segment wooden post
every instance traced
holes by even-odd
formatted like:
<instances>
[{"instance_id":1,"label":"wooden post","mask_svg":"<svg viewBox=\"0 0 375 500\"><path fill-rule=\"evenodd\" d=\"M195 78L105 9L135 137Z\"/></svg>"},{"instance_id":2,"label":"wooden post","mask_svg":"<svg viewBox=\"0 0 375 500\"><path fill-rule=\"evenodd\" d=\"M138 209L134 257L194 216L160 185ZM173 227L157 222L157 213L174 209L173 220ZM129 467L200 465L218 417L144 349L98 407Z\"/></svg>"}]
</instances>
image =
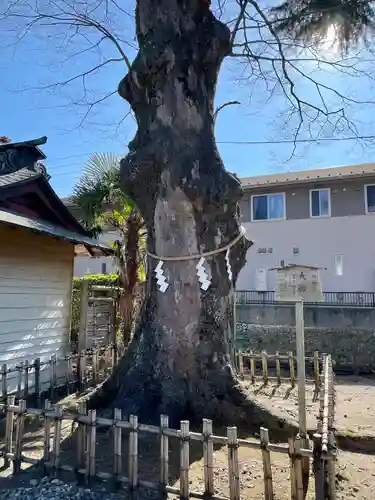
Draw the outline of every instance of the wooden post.
<instances>
[{"instance_id":1,"label":"wooden post","mask_svg":"<svg viewBox=\"0 0 375 500\"><path fill-rule=\"evenodd\" d=\"M51 410L51 404L49 400L45 400L44 405L44 443L43 460L44 464L45 464L50 461L50 449L51 429L51 419L47 414L47 412Z\"/></svg>"},{"instance_id":2,"label":"wooden post","mask_svg":"<svg viewBox=\"0 0 375 500\"><path fill-rule=\"evenodd\" d=\"M129 422L131 426L131 430L129 436L129 485L132 490L136 489L138 485L138 417L134 415L130 415Z\"/></svg>"},{"instance_id":3,"label":"wooden post","mask_svg":"<svg viewBox=\"0 0 375 500\"><path fill-rule=\"evenodd\" d=\"M279 353L280 352L276 351L275 361L276 365L276 370L277 384L280 385L281 383L281 371L280 362Z\"/></svg>"},{"instance_id":4,"label":"wooden post","mask_svg":"<svg viewBox=\"0 0 375 500\"><path fill-rule=\"evenodd\" d=\"M264 480L264 496L265 500L273 500L274 495L273 490L273 486L272 473L270 452L268 448L269 440L269 434L268 429L260 428L260 436L262 451L263 468Z\"/></svg>"},{"instance_id":5,"label":"wooden post","mask_svg":"<svg viewBox=\"0 0 375 500\"><path fill-rule=\"evenodd\" d=\"M295 374L294 359L294 355L292 351L290 351L289 354L289 363L290 379L292 388L296 387L295 386Z\"/></svg>"},{"instance_id":6,"label":"wooden post","mask_svg":"<svg viewBox=\"0 0 375 500\"><path fill-rule=\"evenodd\" d=\"M328 482L329 500L336 500L336 474L335 469L336 469L335 465L336 458L335 449L334 434L330 431L328 436L329 446L329 453L327 459Z\"/></svg>"},{"instance_id":7,"label":"wooden post","mask_svg":"<svg viewBox=\"0 0 375 500\"><path fill-rule=\"evenodd\" d=\"M54 409L55 416L54 419L55 423L54 428L53 451L53 461L52 459L54 475L56 475L60 465L60 446L61 440L62 418L63 413L61 408L57 404Z\"/></svg>"},{"instance_id":8,"label":"wooden post","mask_svg":"<svg viewBox=\"0 0 375 500\"><path fill-rule=\"evenodd\" d=\"M297 500L304 500L303 482L302 467L302 457L300 453L301 445L301 439L298 435L294 440L295 462L295 476L296 484Z\"/></svg>"},{"instance_id":9,"label":"wooden post","mask_svg":"<svg viewBox=\"0 0 375 500\"><path fill-rule=\"evenodd\" d=\"M23 399L27 400L29 393L29 361L27 360L25 360L23 368L24 372L24 382Z\"/></svg>"},{"instance_id":10,"label":"wooden post","mask_svg":"<svg viewBox=\"0 0 375 500\"><path fill-rule=\"evenodd\" d=\"M4 402L7 401L7 375L8 371L7 364L3 364L1 368L1 379L2 395L2 399Z\"/></svg>"},{"instance_id":11,"label":"wooden post","mask_svg":"<svg viewBox=\"0 0 375 500\"><path fill-rule=\"evenodd\" d=\"M322 438L321 434L316 433L313 437L313 465L315 485L315 496L316 500L325 500L325 488L324 469L324 465L322 457Z\"/></svg>"},{"instance_id":12,"label":"wooden post","mask_svg":"<svg viewBox=\"0 0 375 500\"><path fill-rule=\"evenodd\" d=\"M213 452L212 429L212 421L208 419L203 419L203 432L204 438L203 445L204 467L204 473L205 495L210 496L214 496L214 485L213 462Z\"/></svg>"},{"instance_id":13,"label":"wooden post","mask_svg":"<svg viewBox=\"0 0 375 500\"><path fill-rule=\"evenodd\" d=\"M242 352L239 352L238 355L238 360L239 374L242 379L244 376L244 369L243 356Z\"/></svg>"},{"instance_id":14,"label":"wooden post","mask_svg":"<svg viewBox=\"0 0 375 500\"><path fill-rule=\"evenodd\" d=\"M98 377L99 357L99 353L98 349L94 348L92 354L92 381L95 386L98 382Z\"/></svg>"},{"instance_id":15,"label":"wooden post","mask_svg":"<svg viewBox=\"0 0 375 500\"><path fill-rule=\"evenodd\" d=\"M189 458L189 444L190 434L189 425L189 421L181 421L180 426L180 500L189 500L189 465L190 467Z\"/></svg>"},{"instance_id":16,"label":"wooden post","mask_svg":"<svg viewBox=\"0 0 375 500\"><path fill-rule=\"evenodd\" d=\"M289 447L290 469L291 494L291 500L297 500L297 495L296 474L296 469L295 464L296 460L295 453L295 449L294 438L292 437L288 439Z\"/></svg>"},{"instance_id":17,"label":"wooden post","mask_svg":"<svg viewBox=\"0 0 375 500\"><path fill-rule=\"evenodd\" d=\"M87 466L86 471L89 479L93 479L95 475L95 469L96 447L96 410L89 410L88 413L89 426L87 436Z\"/></svg>"},{"instance_id":18,"label":"wooden post","mask_svg":"<svg viewBox=\"0 0 375 500\"><path fill-rule=\"evenodd\" d=\"M227 427L228 447L228 470L229 482L230 500L239 500L240 498L239 468L238 457L238 450L237 427Z\"/></svg>"},{"instance_id":19,"label":"wooden post","mask_svg":"<svg viewBox=\"0 0 375 500\"><path fill-rule=\"evenodd\" d=\"M40 376L41 362L40 358L36 358L34 362L34 370L35 370L34 374L35 388L34 386L35 399L37 408L41 407L40 406L40 396L41 392L40 381Z\"/></svg>"},{"instance_id":20,"label":"wooden post","mask_svg":"<svg viewBox=\"0 0 375 500\"><path fill-rule=\"evenodd\" d=\"M54 400L56 385L57 387L57 377L56 370L57 360L56 355L52 355L50 359L50 396L51 400Z\"/></svg>"},{"instance_id":21,"label":"wooden post","mask_svg":"<svg viewBox=\"0 0 375 500\"><path fill-rule=\"evenodd\" d=\"M264 349L261 354L262 358L262 369L263 381L264 385L268 385L268 358L267 353Z\"/></svg>"},{"instance_id":22,"label":"wooden post","mask_svg":"<svg viewBox=\"0 0 375 500\"><path fill-rule=\"evenodd\" d=\"M80 304L80 320L79 329L78 346L78 350L82 351L88 347L87 336L87 317L89 297L89 284L87 280L81 280Z\"/></svg>"},{"instance_id":23,"label":"wooden post","mask_svg":"<svg viewBox=\"0 0 375 500\"><path fill-rule=\"evenodd\" d=\"M114 448L114 474L116 479L121 475L122 463L122 429L115 424L122 420L122 413L121 409L116 408L114 411L114 426L113 430Z\"/></svg>"},{"instance_id":24,"label":"wooden post","mask_svg":"<svg viewBox=\"0 0 375 500\"><path fill-rule=\"evenodd\" d=\"M84 467L87 471L86 458L86 425L82 422L78 421L77 438L77 472ZM87 406L86 401L81 401L79 404L79 409L78 411L80 416L83 416L87 415Z\"/></svg>"},{"instance_id":25,"label":"wooden post","mask_svg":"<svg viewBox=\"0 0 375 500\"><path fill-rule=\"evenodd\" d=\"M297 369L298 379L298 403L299 425L299 430L301 438L305 439L307 431L306 408L306 386L305 363L305 352L304 329L304 321L303 300L299 301L296 301L295 310L296 332Z\"/></svg>"},{"instance_id":26,"label":"wooden post","mask_svg":"<svg viewBox=\"0 0 375 500\"><path fill-rule=\"evenodd\" d=\"M166 415L160 415L160 456L161 462L160 477L160 481L162 488L165 493L165 489L168 484L169 480L169 443L168 436L165 435L163 431L169 427L169 417Z\"/></svg>"},{"instance_id":27,"label":"wooden post","mask_svg":"<svg viewBox=\"0 0 375 500\"><path fill-rule=\"evenodd\" d=\"M17 389L17 398L19 398L19 400L22 396L21 389L22 391L22 386L23 368L23 361L21 361L17 368L18 368L18 372Z\"/></svg>"},{"instance_id":28,"label":"wooden post","mask_svg":"<svg viewBox=\"0 0 375 500\"><path fill-rule=\"evenodd\" d=\"M8 396L7 399L6 416L5 439L5 453L12 453L13 443L14 416L14 412L9 408L15 405L15 396ZM9 459L5 458L5 468L9 467L10 463Z\"/></svg>"},{"instance_id":29,"label":"wooden post","mask_svg":"<svg viewBox=\"0 0 375 500\"><path fill-rule=\"evenodd\" d=\"M253 350L251 350L249 355L250 361L250 369L251 383L254 384L255 382L255 363Z\"/></svg>"},{"instance_id":30,"label":"wooden post","mask_svg":"<svg viewBox=\"0 0 375 500\"><path fill-rule=\"evenodd\" d=\"M86 351L83 351L79 353L79 381L81 390L85 388L86 376Z\"/></svg>"},{"instance_id":31,"label":"wooden post","mask_svg":"<svg viewBox=\"0 0 375 500\"><path fill-rule=\"evenodd\" d=\"M319 353L320 352L316 351L314 353L314 375L315 389L315 393L314 397L317 398L319 394L320 375L319 364Z\"/></svg>"},{"instance_id":32,"label":"wooden post","mask_svg":"<svg viewBox=\"0 0 375 500\"><path fill-rule=\"evenodd\" d=\"M22 440L23 436L25 419L26 405L26 400L19 400L19 407L20 411L17 416L16 423L15 449L13 470L14 474L18 474L21 470L22 456Z\"/></svg>"}]
</instances>

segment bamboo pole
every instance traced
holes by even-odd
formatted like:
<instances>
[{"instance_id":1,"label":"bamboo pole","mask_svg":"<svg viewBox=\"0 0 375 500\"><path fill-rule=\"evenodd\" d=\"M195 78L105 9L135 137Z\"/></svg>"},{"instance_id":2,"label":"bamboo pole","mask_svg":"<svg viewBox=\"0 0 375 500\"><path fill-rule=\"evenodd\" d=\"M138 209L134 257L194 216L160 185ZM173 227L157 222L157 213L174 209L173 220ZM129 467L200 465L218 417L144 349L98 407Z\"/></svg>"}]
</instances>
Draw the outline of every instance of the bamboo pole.
<instances>
[{"instance_id":1,"label":"bamboo pole","mask_svg":"<svg viewBox=\"0 0 375 500\"><path fill-rule=\"evenodd\" d=\"M189 440L190 435L189 426L189 421L181 421L180 426L180 500L189 500Z\"/></svg>"},{"instance_id":2,"label":"bamboo pole","mask_svg":"<svg viewBox=\"0 0 375 500\"><path fill-rule=\"evenodd\" d=\"M336 473L335 471L336 467L335 460L336 462L335 449L335 444L333 432L329 432L329 453L327 461L328 482L329 500L336 500Z\"/></svg>"},{"instance_id":3,"label":"bamboo pole","mask_svg":"<svg viewBox=\"0 0 375 500\"><path fill-rule=\"evenodd\" d=\"M99 358L99 354L98 349L93 349L92 358L92 380L94 385L96 385L98 382L98 374Z\"/></svg>"},{"instance_id":4,"label":"bamboo pole","mask_svg":"<svg viewBox=\"0 0 375 500\"><path fill-rule=\"evenodd\" d=\"M264 349L261 354L262 364L262 372L264 386L268 384L268 360L267 353Z\"/></svg>"},{"instance_id":5,"label":"bamboo pole","mask_svg":"<svg viewBox=\"0 0 375 500\"><path fill-rule=\"evenodd\" d=\"M237 427L227 427L228 449L228 470L229 482L230 500L240 500L239 468L238 457L238 450Z\"/></svg>"},{"instance_id":6,"label":"bamboo pole","mask_svg":"<svg viewBox=\"0 0 375 500\"><path fill-rule=\"evenodd\" d=\"M294 356L292 351L290 351L289 354L289 363L290 379L292 388L296 387L295 386L295 373L294 360Z\"/></svg>"},{"instance_id":7,"label":"bamboo pole","mask_svg":"<svg viewBox=\"0 0 375 500\"><path fill-rule=\"evenodd\" d=\"M264 496L265 500L273 500L274 495L273 490L273 486L272 473L270 452L268 448L269 440L269 434L268 429L260 427L260 436L262 452L263 467L264 481Z\"/></svg>"},{"instance_id":8,"label":"bamboo pole","mask_svg":"<svg viewBox=\"0 0 375 500\"><path fill-rule=\"evenodd\" d=\"M89 291L89 285L88 281L84 280L81 282L80 305L80 321L78 343L78 347L79 351L82 351L88 347L87 342L87 315L88 311Z\"/></svg>"},{"instance_id":9,"label":"bamboo pole","mask_svg":"<svg viewBox=\"0 0 375 500\"><path fill-rule=\"evenodd\" d=\"M44 443L43 460L44 464L50 461L50 450L51 430L51 420L47 413L47 412L52 410L51 404L49 400L45 400L44 405Z\"/></svg>"},{"instance_id":10,"label":"bamboo pole","mask_svg":"<svg viewBox=\"0 0 375 500\"><path fill-rule=\"evenodd\" d=\"M160 481L162 489L165 493L165 489L168 484L169 480L169 443L168 436L164 434L164 429L167 429L169 425L169 417L166 415L160 415L160 456L161 462L160 477Z\"/></svg>"},{"instance_id":11,"label":"bamboo pole","mask_svg":"<svg viewBox=\"0 0 375 500\"><path fill-rule=\"evenodd\" d=\"M5 453L12 453L13 443L14 418L14 412L9 408L15 405L15 396L7 396L7 406L5 410L6 414L5 440ZM5 458L5 468L9 467L10 463L9 459Z\"/></svg>"},{"instance_id":12,"label":"bamboo pole","mask_svg":"<svg viewBox=\"0 0 375 500\"><path fill-rule=\"evenodd\" d=\"M254 384L255 382L255 363L253 350L251 350L249 355L250 365L250 369L251 383Z\"/></svg>"},{"instance_id":13,"label":"bamboo pole","mask_svg":"<svg viewBox=\"0 0 375 500\"><path fill-rule=\"evenodd\" d=\"M281 383L281 369L280 364L279 351L276 351L275 361L276 365L276 370L277 384L280 385Z\"/></svg>"},{"instance_id":14,"label":"bamboo pole","mask_svg":"<svg viewBox=\"0 0 375 500\"><path fill-rule=\"evenodd\" d=\"M114 411L114 420L115 420L113 429L114 449L114 464L113 471L116 478L120 477L122 470L122 429L115 424L122 420L122 413L121 409L116 408Z\"/></svg>"},{"instance_id":15,"label":"bamboo pole","mask_svg":"<svg viewBox=\"0 0 375 500\"><path fill-rule=\"evenodd\" d=\"M55 421L54 427L53 450L52 456L53 458L52 463L54 474L56 475L58 471L60 464L60 449L61 439L62 421L62 417L63 413L61 408L57 404L54 409L55 416L54 417L54 423Z\"/></svg>"},{"instance_id":16,"label":"bamboo pole","mask_svg":"<svg viewBox=\"0 0 375 500\"><path fill-rule=\"evenodd\" d=\"M214 495L214 485L213 462L213 442L211 437L212 435L212 421L208 419L203 419L203 434L204 438L203 445L204 467L204 477L205 491L205 495L211 496Z\"/></svg>"},{"instance_id":17,"label":"bamboo pole","mask_svg":"<svg viewBox=\"0 0 375 500\"><path fill-rule=\"evenodd\" d=\"M17 474L21 472L22 454L22 440L23 436L25 419L26 405L26 400L19 400L19 412L17 416L16 423L15 448L14 461L13 468L14 474Z\"/></svg>"},{"instance_id":18,"label":"bamboo pole","mask_svg":"<svg viewBox=\"0 0 375 500\"><path fill-rule=\"evenodd\" d=\"M130 415L129 420L130 425L131 429L129 436L129 485L132 490L136 489L138 485L138 417L134 415Z\"/></svg>"}]
</instances>

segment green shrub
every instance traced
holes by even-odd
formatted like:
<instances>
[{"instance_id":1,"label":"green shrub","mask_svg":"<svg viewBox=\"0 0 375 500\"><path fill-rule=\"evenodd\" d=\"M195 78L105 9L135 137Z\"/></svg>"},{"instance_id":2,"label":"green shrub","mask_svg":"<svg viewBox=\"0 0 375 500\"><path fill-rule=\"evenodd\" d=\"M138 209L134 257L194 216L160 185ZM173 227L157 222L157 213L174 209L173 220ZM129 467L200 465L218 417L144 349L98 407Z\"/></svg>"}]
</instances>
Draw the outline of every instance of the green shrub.
<instances>
[{"instance_id":1,"label":"green shrub","mask_svg":"<svg viewBox=\"0 0 375 500\"><path fill-rule=\"evenodd\" d=\"M80 319L80 310L81 286L83 281L89 282L89 287L94 285L107 286L113 286L118 285L119 281L118 275L114 274L109 275L99 274L89 274L91 275L86 275L80 278L77 277L73 278L72 299L71 333L71 342L73 345L77 345L79 331Z\"/></svg>"}]
</instances>

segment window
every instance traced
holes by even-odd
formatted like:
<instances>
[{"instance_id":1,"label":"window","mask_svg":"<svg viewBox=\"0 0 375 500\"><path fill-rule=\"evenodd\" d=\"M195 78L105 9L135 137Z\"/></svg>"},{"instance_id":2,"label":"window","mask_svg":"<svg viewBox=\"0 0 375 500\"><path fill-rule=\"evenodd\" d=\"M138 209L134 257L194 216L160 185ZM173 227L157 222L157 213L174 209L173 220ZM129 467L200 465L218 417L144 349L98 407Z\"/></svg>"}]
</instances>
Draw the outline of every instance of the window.
<instances>
[{"instance_id":1,"label":"window","mask_svg":"<svg viewBox=\"0 0 375 500\"><path fill-rule=\"evenodd\" d=\"M252 196L252 221L270 220L285 219L285 193L276 193L278 194L256 195Z\"/></svg>"},{"instance_id":2,"label":"window","mask_svg":"<svg viewBox=\"0 0 375 500\"><path fill-rule=\"evenodd\" d=\"M310 191L310 217L330 217L330 189L326 188L324 189L318 189Z\"/></svg>"},{"instance_id":3,"label":"window","mask_svg":"<svg viewBox=\"0 0 375 500\"><path fill-rule=\"evenodd\" d=\"M366 185L365 188L365 209L367 214L370 213L375 213L375 185Z\"/></svg>"},{"instance_id":4,"label":"window","mask_svg":"<svg viewBox=\"0 0 375 500\"><path fill-rule=\"evenodd\" d=\"M343 274L343 255L341 254L335 254L334 257L335 270L335 274L338 276L342 276Z\"/></svg>"}]
</instances>

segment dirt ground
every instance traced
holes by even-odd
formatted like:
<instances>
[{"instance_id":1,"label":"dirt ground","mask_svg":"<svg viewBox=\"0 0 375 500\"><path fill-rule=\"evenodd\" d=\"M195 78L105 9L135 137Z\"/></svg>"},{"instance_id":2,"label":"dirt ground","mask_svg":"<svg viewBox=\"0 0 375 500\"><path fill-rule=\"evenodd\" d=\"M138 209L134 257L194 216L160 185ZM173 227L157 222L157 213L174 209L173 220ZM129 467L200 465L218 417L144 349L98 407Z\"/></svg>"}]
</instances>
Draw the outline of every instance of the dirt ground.
<instances>
[{"instance_id":1,"label":"dirt ground","mask_svg":"<svg viewBox=\"0 0 375 500\"><path fill-rule=\"evenodd\" d=\"M375 433L375 379L347 377L337 380L337 427L345 432ZM366 455L339 451L337 466L338 499L373 500L375 487L375 455ZM241 496L244 499L259 500L264 498L262 458L260 451L239 448ZM264 387L259 383L248 388L249 392L255 394L264 405L269 405L274 411L297 420L297 390L290 391L288 385ZM159 480L160 447L157 436L139 434L139 478L155 482ZM273 453L271 459L274 482L275 500L290 500L289 456ZM214 457L215 494L228 497L228 459L226 447L216 447ZM192 442L190 450L190 469L189 478L191 491L203 492L203 460L201 443ZM113 462L113 442L112 431L97 434L97 469L101 471L111 471ZM24 455L39 459L42 455L43 441L43 432L35 420L24 438ZM61 448L61 463L72 464L76 462L76 434L70 422L63 425L63 442ZM177 440L170 438L170 467L169 474L171 486L179 487L179 446ZM313 387L308 386L307 393L308 424L315 427L315 415L318 405L312 401ZM127 446L126 431L123 431L123 474L127 474L126 466ZM314 500L313 478L311 475L308 500ZM22 478L27 482L33 475L33 467ZM0 473L1 478L7 478L12 470L8 469ZM72 398L64 403L73 408L77 401ZM9 485L18 485L21 478L12 481ZM226 430L220 430L215 433L223 435Z\"/></svg>"}]
</instances>

